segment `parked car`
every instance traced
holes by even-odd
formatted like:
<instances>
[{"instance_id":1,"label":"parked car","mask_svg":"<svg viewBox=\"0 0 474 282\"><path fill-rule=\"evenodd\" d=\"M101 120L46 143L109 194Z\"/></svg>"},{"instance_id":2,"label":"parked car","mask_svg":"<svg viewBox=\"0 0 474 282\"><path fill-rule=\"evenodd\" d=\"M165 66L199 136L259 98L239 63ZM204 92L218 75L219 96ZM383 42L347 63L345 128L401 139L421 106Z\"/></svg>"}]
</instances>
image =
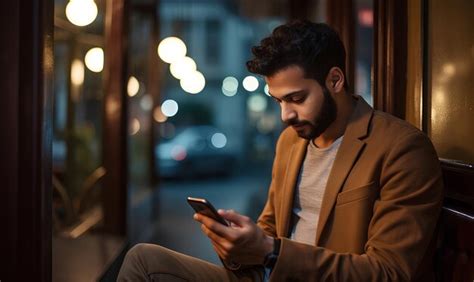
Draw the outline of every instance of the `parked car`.
<instances>
[{"instance_id":1,"label":"parked car","mask_svg":"<svg viewBox=\"0 0 474 282\"><path fill-rule=\"evenodd\" d=\"M172 139L159 144L155 148L155 156L157 163L158 173L161 177L170 178L181 178L202 175L230 175L236 162L236 156L231 153L227 145L227 139L225 135L217 129L211 126L192 126L184 129L180 132Z\"/></svg>"}]
</instances>

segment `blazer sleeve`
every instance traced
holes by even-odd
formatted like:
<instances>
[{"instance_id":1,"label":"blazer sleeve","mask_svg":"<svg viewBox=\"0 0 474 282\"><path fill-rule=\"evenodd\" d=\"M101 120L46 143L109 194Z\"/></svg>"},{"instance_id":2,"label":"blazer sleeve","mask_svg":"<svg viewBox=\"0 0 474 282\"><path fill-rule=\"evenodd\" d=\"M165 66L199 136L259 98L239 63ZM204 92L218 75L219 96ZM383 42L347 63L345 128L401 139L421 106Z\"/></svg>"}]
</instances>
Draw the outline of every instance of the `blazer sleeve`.
<instances>
[{"instance_id":1,"label":"blazer sleeve","mask_svg":"<svg viewBox=\"0 0 474 282\"><path fill-rule=\"evenodd\" d=\"M422 132L411 132L393 142L384 159L380 179L380 194L373 207L373 215L368 230L368 240L365 246L363 254L337 253L329 249L307 245L283 238L279 257L271 276L270 281L408 281L412 280L434 235L438 216L440 212L443 196L442 176L438 158L431 142ZM270 231L273 227L271 222L265 225ZM272 201L265 208L271 210ZM268 220L268 215L263 218Z\"/></svg>"}]
</instances>

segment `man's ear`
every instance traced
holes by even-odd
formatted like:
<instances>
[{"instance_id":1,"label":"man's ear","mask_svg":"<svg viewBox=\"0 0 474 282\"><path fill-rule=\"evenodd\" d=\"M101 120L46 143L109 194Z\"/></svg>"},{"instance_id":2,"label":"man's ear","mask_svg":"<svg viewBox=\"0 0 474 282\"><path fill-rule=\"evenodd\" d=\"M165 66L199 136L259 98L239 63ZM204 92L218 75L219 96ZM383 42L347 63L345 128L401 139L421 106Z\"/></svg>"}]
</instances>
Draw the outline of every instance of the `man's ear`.
<instances>
[{"instance_id":1,"label":"man's ear","mask_svg":"<svg viewBox=\"0 0 474 282\"><path fill-rule=\"evenodd\" d=\"M326 79L326 86L329 91L333 93L337 93L342 91L344 89L345 79L344 75L342 71L339 67L332 67L329 71L327 76Z\"/></svg>"}]
</instances>

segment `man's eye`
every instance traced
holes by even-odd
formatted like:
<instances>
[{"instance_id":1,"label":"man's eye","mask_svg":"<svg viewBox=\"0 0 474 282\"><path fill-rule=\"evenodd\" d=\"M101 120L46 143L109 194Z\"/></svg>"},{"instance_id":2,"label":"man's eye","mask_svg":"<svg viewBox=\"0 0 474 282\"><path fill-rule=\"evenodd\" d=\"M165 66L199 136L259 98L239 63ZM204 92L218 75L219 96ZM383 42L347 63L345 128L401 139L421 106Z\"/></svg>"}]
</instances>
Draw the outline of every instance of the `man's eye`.
<instances>
[{"instance_id":1,"label":"man's eye","mask_svg":"<svg viewBox=\"0 0 474 282\"><path fill-rule=\"evenodd\" d=\"M295 96L291 98L292 103L293 102L297 102L296 103L302 102L304 101L304 97L302 96Z\"/></svg>"}]
</instances>

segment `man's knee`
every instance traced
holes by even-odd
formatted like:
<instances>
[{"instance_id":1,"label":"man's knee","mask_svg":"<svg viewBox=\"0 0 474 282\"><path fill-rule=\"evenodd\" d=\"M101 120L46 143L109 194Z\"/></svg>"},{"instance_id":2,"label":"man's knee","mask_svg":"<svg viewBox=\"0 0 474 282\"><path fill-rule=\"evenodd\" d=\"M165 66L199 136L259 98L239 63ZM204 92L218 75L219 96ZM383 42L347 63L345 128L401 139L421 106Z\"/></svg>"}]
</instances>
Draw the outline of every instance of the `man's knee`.
<instances>
[{"instance_id":1,"label":"man's knee","mask_svg":"<svg viewBox=\"0 0 474 282\"><path fill-rule=\"evenodd\" d=\"M128 251L126 255L119 274L119 281L145 281L150 272L153 272L155 266L156 267L157 260L161 260L163 256L161 253L164 253L165 248L157 245L151 244L141 243L137 244Z\"/></svg>"},{"instance_id":2,"label":"man's knee","mask_svg":"<svg viewBox=\"0 0 474 282\"><path fill-rule=\"evenodd\" d=\"M166 249L158 245L152 244L143 243L139 243L132 247L127 253L125 259L125 261L130 261L137 262L141 264L145 264L147 260L149 260L151 257L155 259L162 257L166 251Z\"/></svg>"},{"instance_id":3,"label":"man's knee","mask_svg":"<svg viewBox=\"0 0 474 282\"><path fill-rule=\"evenodd\" d=\"M154 244L142 243L137 244L128 251L126 256L125 261L129 260L142 265L145 269L156 268L160 269L161 267L166 266L175 261L180 259L177 258L180 254L159 245Z\"/></svg>"},{"instance_id":4,"label":"man's knee","mask_svg":"<svg viewBox=\"0 0 474 282\"><path fill-rule=\"evenodd\" d=\"M143 255L146 251L148 247L149 244L143 243L139 243L141 244L137 244L130 249L127 253L126 256L126 260L129 259L133 260L137 260L143 257Z\"/></svg>"}]
</instances>

